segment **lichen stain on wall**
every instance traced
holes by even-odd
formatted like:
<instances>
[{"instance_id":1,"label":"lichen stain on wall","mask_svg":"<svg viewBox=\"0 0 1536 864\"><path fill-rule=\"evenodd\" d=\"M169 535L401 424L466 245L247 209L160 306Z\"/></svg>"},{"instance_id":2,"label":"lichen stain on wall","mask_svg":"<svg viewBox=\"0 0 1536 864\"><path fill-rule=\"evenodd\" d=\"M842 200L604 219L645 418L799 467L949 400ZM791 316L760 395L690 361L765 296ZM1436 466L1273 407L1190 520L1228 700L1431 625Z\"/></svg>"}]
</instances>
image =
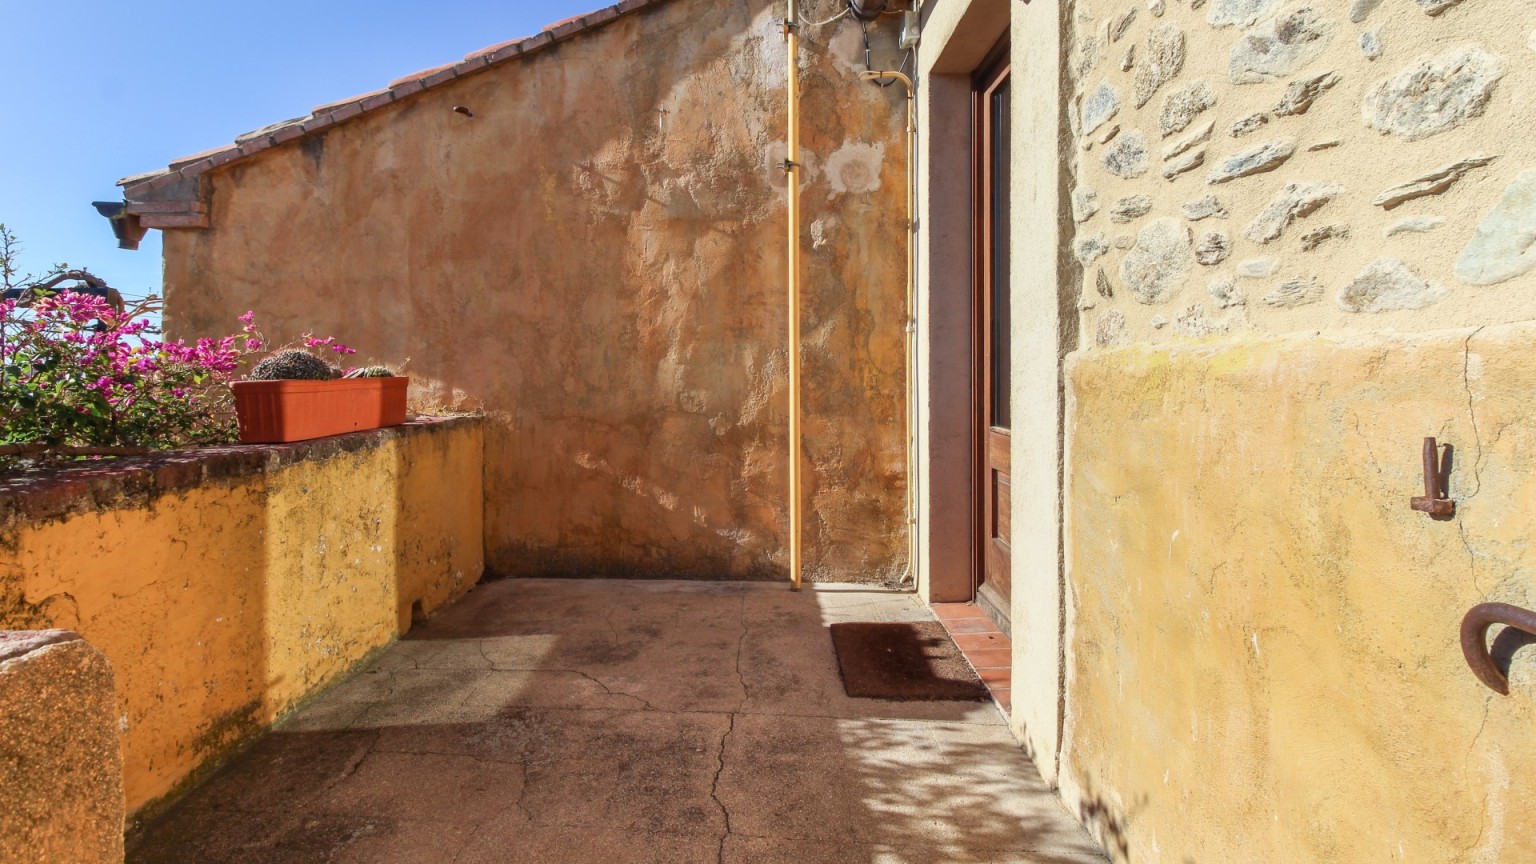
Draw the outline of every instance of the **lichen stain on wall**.
<instances>
[{"instance_id":1,"label":"lichen stain on wall","mask_svg":"<svg viewBox=\"0 0 1536 864\"><path fill-rule=\"evenodd\" d=\"M284 146L212 176L212 230L165 232L167 323L177 336L221 332L247 307L278 329L333 332L380 361L410 360L414 377L472 398L492 412L486 484L488 565L502 574L782 578L787 570L784 208L785 64L780 3L679 1L627 17L529 58L448 85L325 133L319 160ZM858 26L846 21L810 34L804 54L806 426L808 578L891 581L905 572L903 428L904 180L902 93L858 82L850 59L828 50L828 40ZM865 153L834 178L823 167L838 151ZM809 224L816 220L840 226L812 249ZM894 27L875 29L877 51L894 40ZM454 104L472 108L473 120L451 112Z\"/></svg>"},{"instance_id":2,"label":"lichen stain on wall","mask_svg":"<svg viewBox=\"0 0 1536 864\"><path fill-rule=\"evenodd\" d=\"M425 614L461 595L477 582L483 569L480 494L483 435L478 423L411 434L357 451L285 466L274 471L213 481L143 502L91 509L61 519L5 526L15 540L0 562L0 627L74 629L108 657L116 676L127 807L131 813L172 793L300 702L409 628L415 602Z\"/></svg>"},{"instance_id":3,"label":"lichen stain on wall","mask_svg":"<svg viewBox=\"0 0 1536 864\"><path fill-rule=\"evenodd\" d=\"M1536 607L1536 565L1529 539L1536 531L1536 429L1529 421L1536 376L1536 324L1407 335L1344 334L1257 338L1226 344L1127 348L1082 354L1070 369L1068 701L1063 754L1063 791L1122 861L1515 861L1536 858L1536 818L1524 804L1536 796L1536 759L1529 745L1536 722L1536 656L1527 648L1514 654L1511 697L1497 696L1471 677L1457 644L1460 619L1471 606L1489 599ZM1456 448L1451 490L1460 510L1454 522L1437 522L1408 508L1409 497L1422 494L1420 442L1431 434Z\"/></svg>"}]
</instances>

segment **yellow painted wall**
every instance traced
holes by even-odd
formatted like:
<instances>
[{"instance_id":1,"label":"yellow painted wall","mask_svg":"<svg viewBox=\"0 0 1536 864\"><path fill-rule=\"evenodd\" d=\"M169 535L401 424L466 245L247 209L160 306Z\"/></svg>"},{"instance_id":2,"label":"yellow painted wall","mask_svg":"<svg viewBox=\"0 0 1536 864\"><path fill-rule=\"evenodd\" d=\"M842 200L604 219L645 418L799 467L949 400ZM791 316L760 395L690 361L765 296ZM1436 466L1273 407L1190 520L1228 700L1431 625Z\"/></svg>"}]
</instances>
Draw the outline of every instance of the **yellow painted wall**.
<instances>
[{"instance_id":1,"label":"yellow painted wall","mask_svg":"<svg viewBox=\"0 0 1536 864\"><path fill-rule=\"evenodd\" d=\"M427 613L469 590L483 570L481 422L460 421L377 434L363 446L153 496L131 496L60 519L5 524L0 545L0 629L66 628L77 631L107 656L116 674L129 812L174 792L190 777L410 627L413 602Z\"/></svg>"},{"instance_id":2,"label":"yellow painted wall","mask_svg":"<svg viewBox=\"0 0 1536 864\"><path fill-rule=\"evenodd\" d=\"M1068 462L1069 622L1063 792L1122 862L1512 862L1536 860L1536 749L1536 652L1515 654L1512 697L1497 696L1471 677L1458 648L1458 624L1469 607L1489 599L1536 606L1536 429L1531 409L1536 388L1536 324L1412 335L1309 335L1087 352L1069 369ZM1451 492L1460 507L1456 520L1439 523L1409 509L1409 497L1422 494L1421 443L1430 434L1457 448Z\"/></svg>"}]
</instances>

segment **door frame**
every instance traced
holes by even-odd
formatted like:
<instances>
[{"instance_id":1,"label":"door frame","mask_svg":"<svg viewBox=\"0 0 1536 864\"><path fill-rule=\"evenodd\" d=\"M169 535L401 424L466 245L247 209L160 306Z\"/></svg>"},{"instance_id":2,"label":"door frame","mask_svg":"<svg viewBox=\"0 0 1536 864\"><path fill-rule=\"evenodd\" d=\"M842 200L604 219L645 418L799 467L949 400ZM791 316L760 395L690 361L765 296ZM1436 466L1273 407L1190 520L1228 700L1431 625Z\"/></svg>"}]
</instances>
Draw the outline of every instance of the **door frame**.
<instances>
[{"instance_id":1,"label":"door frame","mask_svg":"<svg viewBox=\"0 0 1536 864\"><path fill-rule=\"evenodd\" d=\"M983 590L992 548L990 520L995 509L995 487L991 475L993 355L992 320L992 164L988 158L990 143L988 109L991 95L1005 82L1011 82L1010 34L1004 33L971 75L971 243L972 247L971 290L971 336L973 364L970 423L972 428L971 575L971 596L984 608L1005 633L1011 632L1009 599Z\"/></svg>"}]
</instances>

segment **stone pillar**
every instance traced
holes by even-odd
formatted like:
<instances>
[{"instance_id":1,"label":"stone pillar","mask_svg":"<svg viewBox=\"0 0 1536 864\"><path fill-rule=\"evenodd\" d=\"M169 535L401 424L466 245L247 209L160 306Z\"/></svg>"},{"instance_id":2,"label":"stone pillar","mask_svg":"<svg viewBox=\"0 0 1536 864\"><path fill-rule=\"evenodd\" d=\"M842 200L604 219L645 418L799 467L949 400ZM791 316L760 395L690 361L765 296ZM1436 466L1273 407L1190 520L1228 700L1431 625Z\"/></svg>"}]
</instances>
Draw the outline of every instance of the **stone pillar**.
<instances>
[{"instance_id":1,"label":"stone pillar","mask_svg":"<svg viewBox=\"0 0 1536 864\"><path fill-rule=\"evenodd\" d=\"M105 656L69 630L0 632L0 864L121 864L124 859L124 801L122 759L115 727L116 705L113 674Z\"/></svg>"}]
</instances>

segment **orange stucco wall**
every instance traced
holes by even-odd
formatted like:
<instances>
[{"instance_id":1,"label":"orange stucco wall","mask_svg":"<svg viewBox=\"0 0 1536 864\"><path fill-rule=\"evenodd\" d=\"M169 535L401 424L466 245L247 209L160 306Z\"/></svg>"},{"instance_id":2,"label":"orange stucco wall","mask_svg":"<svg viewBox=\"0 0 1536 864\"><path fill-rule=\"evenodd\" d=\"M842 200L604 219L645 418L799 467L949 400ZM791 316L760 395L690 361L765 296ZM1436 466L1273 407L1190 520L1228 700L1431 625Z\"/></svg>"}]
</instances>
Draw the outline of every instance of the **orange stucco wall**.
<instances>
[{"instance_id":1,"label":"orange stucco wall","mask_svg":"<svg viewBox=\"0 0 1536 864\"><path fill-rule=\"evenodd\" d=\"M172 795L266 727L410 627L414 608L426 614L469 591L482 572L481 496L483 426L477 419L427 423L286 447L175 454L182 468L114 466L69 479L0 488L0 629L64 628L78 632L107 657L115 674L126 803L130 813Z\"/></svg>"},{"instance_id":2,"label":"orange stucco wall","mask_svg":"<svg viewBox=\"0 0 1536 864\"><path fill-rule=\"evenodd\" d=\"M433 90L211 175L211 229L165 232L167 323L176 336L221 333L250 308L283 338L307 329L336 334L372 361L405 362L425 398L468 399L488 411L486 518L488 567L503 574L781 578L787 567L785 212L782 3L679 0L622 19L547 50ZM804 343L809 578L889 582L904 575L904 93L857 82L864 52L857 25L847 20L810 33L804 57L806 194ZM894 54L895 26L885 22L872 31L877 62Z\"/></svg>"}]
</instances>

